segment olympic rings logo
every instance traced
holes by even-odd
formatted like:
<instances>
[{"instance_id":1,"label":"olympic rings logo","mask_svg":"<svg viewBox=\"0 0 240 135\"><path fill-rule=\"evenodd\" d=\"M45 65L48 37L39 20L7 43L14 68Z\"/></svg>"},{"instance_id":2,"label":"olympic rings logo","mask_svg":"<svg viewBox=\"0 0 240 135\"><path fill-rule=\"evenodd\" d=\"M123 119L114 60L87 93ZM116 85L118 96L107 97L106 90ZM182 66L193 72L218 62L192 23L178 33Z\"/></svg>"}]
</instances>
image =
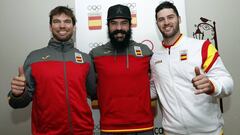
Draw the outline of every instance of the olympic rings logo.
<instances>
[{"instance_id":1,"label":"olympic rings logo","mask_svg":"<svg viewBox=\"0 0 240 135\"><path fill-rule=\"evenodd\" d=\"M94 12L100 11L102 7L100 6L102 5L90 5L87 7L88 11L96 11Z\"/></svg>"},{"instance_id":2,"label":"olympic rings logo","mask_svg":"<svg viewBox=\"0 0 240 135\"><path fill-rule=\"evenodd\" d=\"M92 42L94 43L89 43L89 48L91 48L92 49L102 45L104 44L101 42Z\"/></svg>"},{"instance_id":3,"label":"olympic rings logo","mask_svg":"<svg viewBox=\"0 0 240 135\"><path fill-rule=\"evenodd\" d=\"M145 40L144 40L140 43L147 45L149 48L150 49L153 51L154 47L154 45L152 41L147 39Z\"/></svg>"},{"instance_id":4,"label":"olympic rings logo","mask_svg":"<svg viewBox=\"0 0 240 135\"><path fill-rule=\"evenodd\" d=\"M167 1L168 2L172 3L173 4L174 4L174 0L160 0L159 4L160 2L160 4Z\"/></svg>"},{"instance_id":5,"label":"olympic rings logo","mask_svg":"<svg viewBox=\"0 0 240 135\"><path fill-rule=\"evenodd\" d=\"M126 3L125 5L129 7L131 10L135 8L136 7L136 3Z\"/></svg>"}]
</instances>

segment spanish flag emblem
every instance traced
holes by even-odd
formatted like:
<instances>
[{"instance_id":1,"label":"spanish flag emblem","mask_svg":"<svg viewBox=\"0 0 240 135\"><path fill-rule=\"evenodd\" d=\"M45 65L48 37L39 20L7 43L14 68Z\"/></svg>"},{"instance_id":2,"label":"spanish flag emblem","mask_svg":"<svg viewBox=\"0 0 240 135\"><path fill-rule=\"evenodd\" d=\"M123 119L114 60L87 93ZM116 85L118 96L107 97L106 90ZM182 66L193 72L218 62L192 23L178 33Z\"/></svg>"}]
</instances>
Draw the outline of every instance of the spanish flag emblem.
<instances>
[{"instance_id":1,"label":"spanish flag emblem","mask_svg":"<svg viewBox=\"0 0 240 135\"><path fill-rule=\"evenodd\" d=\"M95 16L88 16L88 22L89 30L98 30L102 28L102 17L99 15Z\"/></svg>"},{"instance_id":2,"label":"spanish flag emblem","mask_svg":"<svg viewBox=\"0 0 240 135\"><path fill-rule=\"evenodd\" d=\"M180 60L182 61L187 60L187 50L184 50L180 52Z\"/></svg>"},{"instance_id":3,"label":"spanish flag emblem","mask_svg":"<svg viewBox=\"0 0 240 135\"><path fill-rule=\"evenodd\" d=\"M141 48L138 46L134 46L135 55L138 56L143 56Z\"/></svg>"},{"instance_id":4,"label":"spanish flag emblem","mask_svg":"<svg viewBox=\"0 0 240 135\"><path fill-rule=\"evenodd\" d=\"M76 63L84 63L84 61L82 55L79 53L75 53L75 59Z\"/></svg>"}]
</instances>

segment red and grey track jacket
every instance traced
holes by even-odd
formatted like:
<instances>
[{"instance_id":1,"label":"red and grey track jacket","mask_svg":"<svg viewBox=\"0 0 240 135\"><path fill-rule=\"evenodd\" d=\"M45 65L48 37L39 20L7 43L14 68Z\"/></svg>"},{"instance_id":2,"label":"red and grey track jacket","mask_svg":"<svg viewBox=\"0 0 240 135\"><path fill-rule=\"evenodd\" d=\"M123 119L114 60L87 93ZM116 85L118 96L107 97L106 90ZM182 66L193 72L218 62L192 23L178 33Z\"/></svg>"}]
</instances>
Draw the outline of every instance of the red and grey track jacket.
<instances>
[{"instance_id":1,"label":"red and grey track jacket","mask_svg":"<svg viewBox=\"0 0 240 135\"><path fill-rule=\"evenodd\" d=\"M90 55L93 59L96 73L97 73L97 89L100 111L100 126L102 132L136 132L150 130L153 128L153 115L151 110L150 101L150 86L149 79L150 63L150 59L152 55L152 51L145 45L130 41L129 47L124 50L120 52L112 47L111 43L109 42L106 44L98 47L91 50Z\"/></svg>"},{"instance_id":2,"label":"red and grey track jacket","mask_svg":"<svg viewBox=\"0 0 240 135\"><path fill-rule=\"evenodd\" d=\"M32 134L35 135L92 135L94 125L90 108L87 102L87 91L90 96L94 96L96 93L95 86L96 79L94 70L91 59L87 54L81 52L75 48L72 40L65 42L58 42L52 39L51 39L47 47L31 52L28 56L24 64L24 67L27 84L24 95L15 98L10 91L9 96L9 104L14 108L21 108L27 106L32 100Z\"/></svg>"}]
</instances>

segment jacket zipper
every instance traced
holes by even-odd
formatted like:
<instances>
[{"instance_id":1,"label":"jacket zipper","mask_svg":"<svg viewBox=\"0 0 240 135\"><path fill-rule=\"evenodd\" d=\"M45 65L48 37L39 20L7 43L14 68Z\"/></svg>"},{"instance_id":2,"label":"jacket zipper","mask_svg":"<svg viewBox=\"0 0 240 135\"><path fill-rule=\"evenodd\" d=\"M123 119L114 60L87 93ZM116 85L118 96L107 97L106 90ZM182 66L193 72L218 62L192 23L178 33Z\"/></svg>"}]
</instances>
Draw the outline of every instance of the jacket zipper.
<instances>
[{"instance_id":1,"label":"jacket zipper","mask_svg":"<svg viewBox=\"0 0 240 135\"><path fill-rule=\"evenodd\" d=\"M172 64L173 66L172 59L171 50L170 50L171 48L172 47L168 48L169 62L169 71L171 78L172 82L171 80L171 84L172 88L171 88L174 92L175 97L178 97L177 92L176 94L176 90L174 86L176 85L172 83L174 83L174 76L171 69L172 69ZM179 107L177 109L181 112L177 115L179 115L179 117L181 120L183 128L186 130L186 131L188 135L188 129L185 123L184 116L183 118L182 112L183 114L181 107L180 109L180 105L179 104L182 104L182 102L176 98L177 100L177 104L178 102L177 106Z\"/></svg>"},{"instance_id":2,"label":"jacket zipper","mask_svg":"<svg viewBox=\"0 0 240 135\"><path fill-rule=\"evenodd\" d=\"M63 43L61 47L63 61L64 67L64 82L66 94L66 99L68 110L68 119L70 131L70 134L73 135L73 127L72 123L71 110L70 106L69 93L67 78L66 68L66 64L64 50L64 45Z\"/></svg>"}]
</instances>

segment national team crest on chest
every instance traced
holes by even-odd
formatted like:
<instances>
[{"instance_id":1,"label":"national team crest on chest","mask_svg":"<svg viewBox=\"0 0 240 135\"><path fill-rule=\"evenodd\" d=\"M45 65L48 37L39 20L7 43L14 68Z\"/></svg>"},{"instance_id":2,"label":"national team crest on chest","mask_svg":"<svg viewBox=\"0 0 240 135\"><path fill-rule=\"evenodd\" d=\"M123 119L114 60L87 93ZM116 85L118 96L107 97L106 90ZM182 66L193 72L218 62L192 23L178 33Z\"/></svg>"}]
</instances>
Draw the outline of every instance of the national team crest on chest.
<instances>
[{"instance_id":1,"label":"national team crest on chest","mask_svg":"<svg viewBox=\"0 0 240 135\"><path fill-rule=\"evenodd\" d=\"M188 57L187 50L181 50L180 53L180 60L182 61L187 60Z\"/></svg>"},{"instance_id":2,"label":"national team crest on chest","mask_svg":"<svg viewBox=\"0 0 240 135\"><path fill-rule=\"evenodd\" d=\"M143 56L142 52L141 47L137 46L134 46L134 51L136 56Z\"/></svg>"},{"instance_id":3,"label":"national team crest on chest","mask_svg":"<svg viewBox=\"0 0 240 135\"><path fill-rule=\"evenodd\" d=\"M82 55L79 53L75 53L75 59L76 63L84 63L84 61Z\"/></svg>"}]
</instances>

